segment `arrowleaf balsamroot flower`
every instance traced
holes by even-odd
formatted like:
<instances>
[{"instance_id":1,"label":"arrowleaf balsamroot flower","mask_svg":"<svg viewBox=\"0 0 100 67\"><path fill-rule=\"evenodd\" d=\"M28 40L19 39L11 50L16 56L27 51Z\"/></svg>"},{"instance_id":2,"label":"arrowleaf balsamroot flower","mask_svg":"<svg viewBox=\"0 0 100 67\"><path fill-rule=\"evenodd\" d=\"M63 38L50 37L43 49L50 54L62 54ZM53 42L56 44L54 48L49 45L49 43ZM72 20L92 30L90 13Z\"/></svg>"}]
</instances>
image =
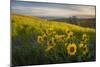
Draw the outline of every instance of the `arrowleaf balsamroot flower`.
<instances>
[{"instance_id":1,"label":"arrowleaf balsamroot flower","mask_svg":"<svg viewBox=\"0 0 100 67\"><path fill-rule=\"evenodd\" d=\"M75 55L77 50L77 47L75 43L71 43L73 44L69 44L67 47L68 54L71 56Z\"/></svg>"}]
</instances>

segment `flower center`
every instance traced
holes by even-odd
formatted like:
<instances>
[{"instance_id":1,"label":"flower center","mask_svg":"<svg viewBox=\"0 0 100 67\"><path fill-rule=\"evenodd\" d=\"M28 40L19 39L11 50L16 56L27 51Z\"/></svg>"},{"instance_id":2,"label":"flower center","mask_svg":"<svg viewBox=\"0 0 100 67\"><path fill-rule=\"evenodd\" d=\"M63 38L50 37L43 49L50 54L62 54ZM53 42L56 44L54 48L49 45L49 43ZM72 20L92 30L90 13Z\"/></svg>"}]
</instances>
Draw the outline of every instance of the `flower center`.
<instances>
[{"instance_id":1,"label":"flower center","mask_svg":"<svg viewBox=\"0 0 100 67\"><path fill-rule=\"evenodd\" d=\"M49 41L50 44L52 44L52 41Z\"/></svg>"},{"instance_id":2,"label":"flower center","mask_svg":"<svg viewBox=\"0 0 100 67\"><path fill-rule=\"evenodd\" d=\"M86 48L84 46L83 50L86 51Z\"/></svg>"},{"instance_id":3,"label":"flower center","mask_svg":"<svg viewBox=\"0 0 100 67\"><path fill-rule=\"evenodd\" d=\"M64 37L61 38L64 39Z\"/></svg>"},{"instance_id":4,"label":"flower center","mask_svg":"<svg viewBox=\"0 0 100 67\"><path fill-rule=\"evenodd\" d=\"M70 52L74 52L74 47L71 47L70 50Z\"/></svg>"}]
</instances>

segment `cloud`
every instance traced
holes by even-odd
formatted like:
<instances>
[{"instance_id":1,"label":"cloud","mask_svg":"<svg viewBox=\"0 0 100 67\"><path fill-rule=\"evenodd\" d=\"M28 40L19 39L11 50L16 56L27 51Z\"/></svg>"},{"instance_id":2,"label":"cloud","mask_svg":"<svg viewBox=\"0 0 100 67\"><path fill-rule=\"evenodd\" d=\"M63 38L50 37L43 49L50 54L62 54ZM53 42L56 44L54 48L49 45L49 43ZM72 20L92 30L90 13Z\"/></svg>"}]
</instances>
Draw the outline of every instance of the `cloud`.
<instances>
[{"instance_id":1,"label":"cloud","mask_svg":"<svg viewBox=\"0 0 100 67\"><path fill-rule=\"evenodd\" d=\"M33 5L29 6L30 5L26 5L20 4L14 5L13 4L11 8L12 12L20 14L30 15L35 16L54 16L63 17L75 15L85 15L83 16L87 15L94 16L95 14L95 7L91 6L86 6L72 5L63 5L59 4L61 5L57 4L38 4L37 2L37 5Z\"/></svg>"}]
</instances>

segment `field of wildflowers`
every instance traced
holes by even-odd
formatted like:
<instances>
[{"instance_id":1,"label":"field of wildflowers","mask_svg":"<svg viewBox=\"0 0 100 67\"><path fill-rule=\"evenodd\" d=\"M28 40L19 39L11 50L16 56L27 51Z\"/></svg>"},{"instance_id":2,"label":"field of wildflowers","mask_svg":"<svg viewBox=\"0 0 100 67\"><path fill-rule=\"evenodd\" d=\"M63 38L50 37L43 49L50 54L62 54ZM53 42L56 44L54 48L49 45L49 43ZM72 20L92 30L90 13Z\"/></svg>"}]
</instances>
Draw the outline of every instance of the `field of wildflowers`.
<instances>
[{"instance_id":1,"label":"field of wildflowers","mask_svg":"<svg viewBox=\"0 0 100 67\"><path fill-rule=\"evenodd\" d=\"M28 16L16 15L12 15L11 18L12 29L11 33L12 31L11 37L12 35L12 65L28 65L35 64L33 65L42 64L50 64L63 63L78 62L93 61L95 60L95 56L96 50L95 52L96 42L96 30L93 28L89 28L83 27L76 25L63 22L52 21L48 21L48 20L35 17Z\"/></svg>"}]
</instances>

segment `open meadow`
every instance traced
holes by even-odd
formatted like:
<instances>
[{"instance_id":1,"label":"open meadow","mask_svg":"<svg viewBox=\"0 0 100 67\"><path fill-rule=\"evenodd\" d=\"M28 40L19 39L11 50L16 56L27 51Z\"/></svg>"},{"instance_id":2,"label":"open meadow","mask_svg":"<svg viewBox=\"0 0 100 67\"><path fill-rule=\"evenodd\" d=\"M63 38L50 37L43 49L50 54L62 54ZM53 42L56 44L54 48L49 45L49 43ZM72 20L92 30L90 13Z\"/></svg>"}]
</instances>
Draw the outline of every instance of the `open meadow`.
<instances>
[{"instance_id":1,"label":"open meadow","mask_svg":"<svg viewBox=\"0 0 100 67\"><path fill-rule=\"evenodd\" d=\"M95 61L96 57L95 55L96 51L96 29L94 28L85 27L81 27L81 26L68 23L56 21L50 21L46 19L36 17L20 15L16 14L15 15L11 15L11 23L12 27L11 27L12 47L12 65L32 65L49 64L64 63L77 62L94 61Z\"/></svg>"}]
</instances>

